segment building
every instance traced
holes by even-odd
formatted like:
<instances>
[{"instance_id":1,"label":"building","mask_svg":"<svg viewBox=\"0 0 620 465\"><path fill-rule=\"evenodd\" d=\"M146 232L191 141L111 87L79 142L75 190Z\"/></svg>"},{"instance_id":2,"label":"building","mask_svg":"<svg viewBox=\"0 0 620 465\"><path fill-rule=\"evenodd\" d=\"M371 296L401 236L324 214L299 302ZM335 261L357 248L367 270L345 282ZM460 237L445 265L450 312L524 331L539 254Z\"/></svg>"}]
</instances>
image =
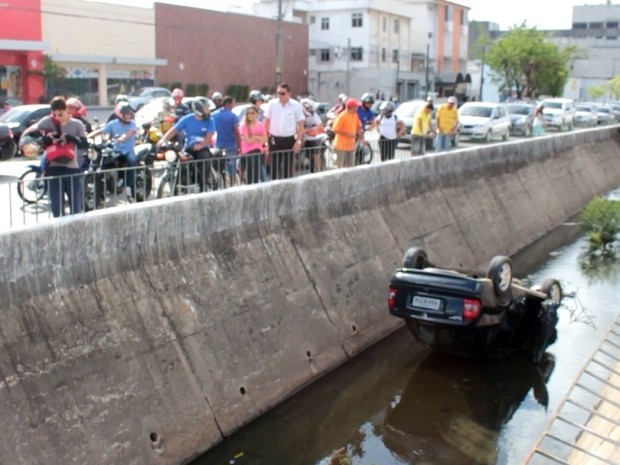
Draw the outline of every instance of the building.
<instances>
[{"instance_id":1,"label":"building","mask_svg":"<svg viewBox=\"0 0 620 465\"><path fill-rule=\"evenodd\" d=\"M42 40L41 16L41 0L3 0L0 4L0 16L2 20L2 26L0 30L0 100L9 98L29 102L34 102L44 94L44 81L41 73L43 68L43 52L49 49L49 43Z\"/></svg>"},{"instance_id":2,"label":"building","mask_svg":"<svg viewBox=\"0 0 620 465\"><path fill-rule=\"evenodd\" d=\"M278 18L278 5L282 5L281 16L289 21L295 21L308 25L309 35L308 88L310 93L320 100L334 101L340 93L358 96L366 92L402 100L421 97L430 92L443 96L468 93L466 82L467 42L468 29L467 20L468 7L442 0L298 0L283 2L279 0L261 0L254 5L254 12L260 16Z\"/></svg>"}]
</instances>

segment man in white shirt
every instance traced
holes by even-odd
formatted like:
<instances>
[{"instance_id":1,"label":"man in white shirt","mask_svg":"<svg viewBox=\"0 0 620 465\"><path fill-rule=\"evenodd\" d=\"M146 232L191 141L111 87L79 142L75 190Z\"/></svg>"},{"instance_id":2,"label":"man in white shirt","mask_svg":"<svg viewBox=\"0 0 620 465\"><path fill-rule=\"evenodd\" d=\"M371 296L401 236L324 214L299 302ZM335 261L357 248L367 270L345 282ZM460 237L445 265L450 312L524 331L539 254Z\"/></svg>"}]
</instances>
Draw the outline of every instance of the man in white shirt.
<instances>
[{"instance_id":1,"label":"man in white shirt","mask_svg":"<svg viewBox=\"0 0 620 465\"><path fill-rule=\"evenodd\" d=\"M301 104L290 97L290 86L286 83L281 83L277 90L278 98L270 101L266 107L264 124L268 134L268 146L270 161L271 179L278 179L291 178L294 174L294 161L296 154L300 152L303 142L305 116Z\"/></svg>"}]
</instances>

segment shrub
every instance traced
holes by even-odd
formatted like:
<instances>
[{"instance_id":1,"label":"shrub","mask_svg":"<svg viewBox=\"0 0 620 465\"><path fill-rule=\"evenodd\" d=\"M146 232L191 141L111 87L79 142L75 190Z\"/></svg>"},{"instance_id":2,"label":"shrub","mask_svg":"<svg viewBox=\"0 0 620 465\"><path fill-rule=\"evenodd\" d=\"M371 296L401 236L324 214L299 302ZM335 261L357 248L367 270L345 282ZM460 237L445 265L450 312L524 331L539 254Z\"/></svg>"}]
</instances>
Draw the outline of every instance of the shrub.
<instances>
[{"instance_id":1,"label":"shrub","mask_svg":"<svg viewBox=\"0 0 620 465\"><path fill-rule=\"evenodd\" d=\"M606 250L611 243L615 240L617 235L620 230L620 201L594 197L583 210L581 214L581 218L584 231L589 234L591 248Z\"/></svg>"}]
</instances>

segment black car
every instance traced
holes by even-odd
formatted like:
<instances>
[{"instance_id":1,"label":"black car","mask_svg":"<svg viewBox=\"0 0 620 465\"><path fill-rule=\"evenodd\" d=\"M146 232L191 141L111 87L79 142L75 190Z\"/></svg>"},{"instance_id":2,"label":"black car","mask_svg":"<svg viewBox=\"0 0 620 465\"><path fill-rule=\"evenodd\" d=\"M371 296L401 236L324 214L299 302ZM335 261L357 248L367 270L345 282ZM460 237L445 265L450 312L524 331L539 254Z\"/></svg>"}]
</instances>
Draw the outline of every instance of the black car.
<instances>
[{"instance_id":1,"label":"black car","mask_svg":"<svg viewBox=\"0 0 620 465\"><path fill-rule=\"evenodd\" d=\"M24 130L44 117L50 115L51 112L49 104L31 104L29 105L22 105L13 107L5 113L0 116L0 123L5 123L12 132L15 141L17 144Z\"/></svg>"},{"instance_id":2,"label":"black car","mask_svg":"<svg viewBox=\"0 0 620 465\"><path fill-rule=\"evenodd\" d=\"M389 283L388 308L392 315L404 319L409 329L420 343L438 350L472 357L493 358L503 358L519 350L529 350L535 363L539 362L548 346L557 339L557 311L562 301L562 288L556 279L548 279L539 287L529 288L512 276L512 265L509 258L502 256L493 257L486 272L455 271L436 267L429 262L426 252L419 247L411 247L405 254L402 267L394 272Z\"/></svg>"},{"instance_id":3,"label":"black car","mask_svg":"<svg viewBox=\"0 0 620 465\"><path fill-rule=\"evenodd\" d=\"M523 102L514 102L506 104L506 109L509 115L511 123L510 131L511 135L521 135L529 138L532 134L532 129L536 107L534 104Z\"/></svg>"}]
</instances>

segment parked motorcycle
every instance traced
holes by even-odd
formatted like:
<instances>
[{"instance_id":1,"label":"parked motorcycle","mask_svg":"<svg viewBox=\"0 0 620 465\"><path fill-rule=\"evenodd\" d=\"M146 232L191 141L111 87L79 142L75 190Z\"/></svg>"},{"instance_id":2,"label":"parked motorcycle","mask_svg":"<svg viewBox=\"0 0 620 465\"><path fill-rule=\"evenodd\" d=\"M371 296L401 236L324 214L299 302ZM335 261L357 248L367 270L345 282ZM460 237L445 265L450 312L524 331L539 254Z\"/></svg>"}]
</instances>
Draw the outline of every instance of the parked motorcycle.
<instances>
[{"instance_id":1,"label":"parked motorcycle","mask_svg":"<svg viewBox=\"0 0 620 465\"><path fill-rule=\"evenodd\" d=\"M4 161L12 159L16 155L17 151L17 146L13 137L13 133L9 127L6 123L0 123L0 161Z\"/></svg>"},{"instance_id":2,"label":"parked motorcycle","mask_svg":"<svg viewBox=\"0 0 620 465\"><path fill-rule=\"evenodd\" d=\"M157 159L164 159L167 163L157 190L157 198L162 198L202 192L202 184L206 191L221 189L225 187L223 172L225 168L225 161L224 154L217 149L211 149L211 158L207 160L195 160L191 154L182 150L179 143L165 144ZM202 180L203 172L206 177L204 184Z\"/></svg>"},{"instance_id":3,"label":"parked motorcycle","mask_svg":"<svg viewBox=\"0 0 620 465\"><path fill-rule=\"evenodd\" d=\"M114 141L109 141L90 143L88 151L89 167L85 174L84 190L85 202L85 210L89 211L100 208L105 205L107 199L124 192L125 188L125 175L127 166L124 157L114 150ZM135 145L134 150L137 160L135 171L135 185L131 186L136 201L141 202L148 199L153 185L153 175L152 171L155 158L154 146L149 143Z\"/></svg>"}]
</instances>

